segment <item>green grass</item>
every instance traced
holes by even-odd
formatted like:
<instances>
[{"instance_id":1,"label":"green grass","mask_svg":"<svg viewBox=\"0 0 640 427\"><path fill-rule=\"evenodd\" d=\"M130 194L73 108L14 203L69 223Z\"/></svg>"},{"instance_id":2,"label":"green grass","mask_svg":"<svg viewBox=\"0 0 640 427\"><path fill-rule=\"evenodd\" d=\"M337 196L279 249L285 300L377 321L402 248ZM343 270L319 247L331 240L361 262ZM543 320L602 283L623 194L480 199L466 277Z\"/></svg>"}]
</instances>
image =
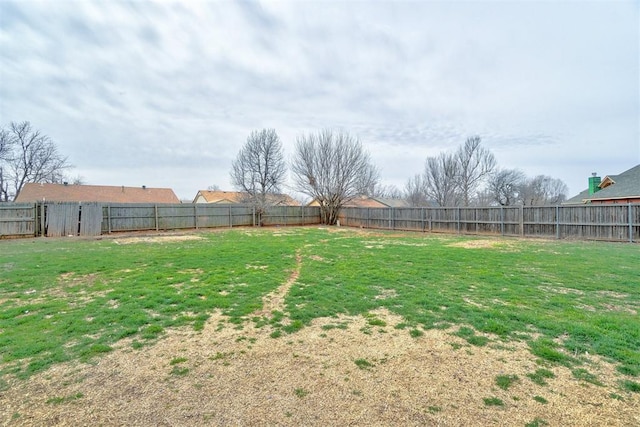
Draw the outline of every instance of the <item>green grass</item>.
<instances>
[{"instance_id":1,"label":"green grass","mask_svg":"<svg viewBox=\"0 0 640 427\"><path fill-rule=\"evenodd\" d=\"M500 407L504 406L504 402L500 399L496 397L491 397L489 398L485 398L483 399L485 406L500 406Z\"/></svg>"},{"instance_id":2,"label":"green grass","mask_svg":"<svg viewBox=\"0 0 640 427\"><path fill-rule=\"evenodd\" d=\"M357 359L353 362L361 369L369 369L373 367L375 365L365 359L361 358L359 359Z\"/></svg>"},{"instance_id":3,"label":"green grass","mask_svg":"<svg viewBox=\"0 0 640 427\"><path fill-rule=\"evenodd\" d=\"M47 404L53 404L55 405L67 403L77 400L83 397L84 397L83 393L76 393L76 394L69 396L59 397L55 397L51 398L46 401Z\"/></svg>"},{"instance_id":4,"label":"green grass","mask_svg":"<svg viewBox=\"0 0 640 427\"><path fill-rule=\"evenodd\" d=\"M519 379L517 375L498 375L496 378L496 385L501 388L501 389L506 390L512 385L519 381Z\"/></svg>"},{"instance_id":5,"label":"green grass","mask_svg":"<svg viewBox=\"0 0 640 427\"><path fill-rule=\"evenodd\" d=\"M542 404L547 404L548 402L548 400L541 396L536 395L536 396L533 397L534 400Z\"/></svg>"},{"instance_id":6,"label":"green grass","mask_svg":"<svg viewBox=\"0 0 640 427\"><path fill-rule=\"evenodd\" d=\"M302 388L297 388L294 390L294 394L299 398L302 398L308 395L309 393L308 391Z\"/></svg>"},{"instance_id":7,"label":"green grass","mask_svg":"<svg viewBox=\"0 0 640 427\"><path fill-rule=\"evenodd\" d=\"M623 380L621 385L623 389L632 392L636 393L640 393L640 383L634 381L628 380Z\"/></svg>"},{"instance_id":8,"label":"green grass","mask_svg":"<svg viewBox=\"0 0 640 427\"><path fill-rule=\"evenodd\" d=\"M605 385L597 378L597 376L591 373L587 370L583 368L578 368L571 371L574 378L599 386Z\"/></svg>"},{"instance_id":9,"label":"green grass","mask_svg":"<svg viewBox=\"0 0 640 427\"><path fill-rule=\"evenodd\" d=\"M525 427L540 427L547 426L548 424L545 420L540 418L536 417L532 422L525 424Z\"/></svg>"},{"instance_id":10,"label":"green grass","mask_svg":"<svg viewBox=\"0 0 640 427\"><path fill-rule=\"evenodd\" d=\"M410 336L414 338L417 338L424 335L424 332L418 329L411 329L409 332Z\"/></svg>"},{"instance_id":11,"label":"green grass","mask_svg":"<svg viewBox=\"0 0 640 427\"><path fill-rule=\"evenodd\" d=\"M362 314L368 321L363 333L379 333L386 324L370 313L382 307L404 318L399 332L418 336L416 331L457 326L457 335L473 346L526 340L533 356L544 365L580 369L584 352L600 355L616 363L619 373L634 377L640 376L640 329L636 327L640 301L640 287L635 285L640 274L640 245L509 239L491 248L471 249L453 245L475 238L454 236L411 234L401 237L383 233L366 235L312 228L283 228L276 236L271 229L237 229L214 233L201 233L202 239L156 243L116 244L117 239L37 239L0 241L0 375L25 377L61 362L93 359L111 350L116 342L128 337L136 350L161 339L169 328L187 326L201 331L212 312L218 310L229 316L229 322L219 327L242 327L244 322L254 321L258 327L269 327L273 338L295 332L317 318ZM300 275L285 299L286 306L269 319L251 314L262 308L262 298L285 282L296 266L296 252L302 256ZM346 328L346 324L335 322L323 329Z\"/></svg>"},{"instance_id":12,"label":"green grass","mask_svg":"<svg viewBox=\"0 0 640 427\"><path fill-rule=\"evenodd\" d=\"M171 359L170 364L170 365L174 365L186 362L188 359L184 357L178 357Z\"/></svg>"},{"instance_id":13,"label":"green grass","mask_svg":"<svg viewBox=\"0 0 640 427\"><path fill-rule=\"evenodd\" d=\"M476 346L483 346L490 342L488 338L484 336L476 335L473 329L465 326L460 328L455 334L455 335L460 337L466 340L470 344Z\"/></svg>"},{"instance_id":14,"label":"green grass","mask_svg":"<svg viewBox=\"0 0 640 427\"><path fill-rule=\"evenodd\" d=\"M539 368L533 373L527 374L527 378L528 377L536 384L543 386L547 385L546 379L555 378L555 374L551 371L547 369L543 368Z\"/></svg>"},{"instance_id":15,"label":"green grass","mask_svg":"<svg viewBox=\"0 0 640 427\"><path fill-rule=\"evenodd\" d=\"M171 375L178 376L184 376L188 374L190 370L189 368L180 366L173 366L172 370L171 371Z\"/></svg>"}]
</instances>

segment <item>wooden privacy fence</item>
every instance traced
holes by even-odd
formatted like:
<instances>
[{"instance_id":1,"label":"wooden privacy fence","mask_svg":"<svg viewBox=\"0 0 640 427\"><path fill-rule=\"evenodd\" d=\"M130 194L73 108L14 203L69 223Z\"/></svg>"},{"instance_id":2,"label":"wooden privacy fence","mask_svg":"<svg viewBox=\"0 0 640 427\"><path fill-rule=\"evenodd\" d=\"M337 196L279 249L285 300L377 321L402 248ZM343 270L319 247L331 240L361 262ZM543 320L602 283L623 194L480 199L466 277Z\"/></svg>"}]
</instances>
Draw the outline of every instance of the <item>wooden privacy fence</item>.
<instances>
[{"instance_id":1,"label":"wooden privacy fence","mask_svg":"<svg viewBox=\"0 0 640 427\"><path fill-rule=\"evenodd\" d=\"M39 202L27 204L4 203L0 204L0 237L18 237L41 236L55 237L66 236L94 236L107 233L129 231L189 229L261 225L267 226L284 225L307 225L320 223L319 207L283 206L268 207L264 213L257 212L253 207L244 205L176 204L131 204L69 203Z\"/></svg>"},{"instance_id":2,"label":"wooden privacy fence","mask_svg":"<svg viewBox=\"0 0 640 427\"><path fill-rule=\"evenodd\" d=\"M0 237L59 236L92 236L114 232L131 231L189 229L242 226L309 225L321 223L319 207L302 207L280 206L270 207L261 215L250 206L240 205L192 204L120 204L39 202L35 203L0 203ZM339 217L341 225L377 229L514 236L640 242L640 204L582 205L577 206L445 208L344 208Z\"/></svg>"},{"instance_id":3,"label":"wooden privacy fence","mask_svg":"<svg viewBox=\"0 0 640 427\"><path fill-rule=\"evenodd\" d=\"M253 207L244 205L190 204L108 204L103 207L102 233L125 231L151 230L189 229L262 225L266 226L281 225L307 225L320 223L320 213L318 207L287 206L275 206L267 208L265 212L259 215Z\"/></svg>"},{"instance_id":4,"label":"wooden privacy fence","mask_svg":"<svg viewBox=\"0 0 640 427\"><path fill-rule=\"evenodd\" d=\"M32 203L0 203L0 237L7 236L23 237L24 236L34 236L37 232L36 222L37 216L37 205Z\"/></svg>"},{"instance_id":5,"label":"wooden privacy fence","mask_svg":"<svg viewBox=\"0 0 640 427\"><path fill-rule=\"evenodd\" d=\"M557 238L571 238L589 240L598 240L640 242L640 204L614 204L607 205L550 206L534 207L517 206L513 207L395 208L344 208L339 215L341 225L355 227L396 230L469 234L489 234L511 236Z\"/></svg>"}]
</instances>

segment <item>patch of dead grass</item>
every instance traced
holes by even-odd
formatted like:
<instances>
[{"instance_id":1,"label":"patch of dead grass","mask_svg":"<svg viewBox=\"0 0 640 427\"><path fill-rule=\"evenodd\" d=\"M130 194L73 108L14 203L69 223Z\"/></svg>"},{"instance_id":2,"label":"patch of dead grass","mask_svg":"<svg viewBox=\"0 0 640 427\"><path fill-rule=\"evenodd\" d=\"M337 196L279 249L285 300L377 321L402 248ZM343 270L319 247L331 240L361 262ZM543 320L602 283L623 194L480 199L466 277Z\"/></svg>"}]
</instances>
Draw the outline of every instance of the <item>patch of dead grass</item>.
<instances>
[{"instance_id":1,"label":"patch of dead grass","mask_svg":"<svg viewBox=\"0 0 640 427\"><path fill-rule=\"evenodd\" d=\"M445 246L453 247L469 249L482 249L503 248L509 245L504 240L492 239L481 239L479 240L467 240L448 244Z\"/></svg>"},{"instance_id":2,"label":"patch of dead grass","mask_svg":"<svg viewBox=\"0 0 640 427\"><path fill-rule=\"evenodd\" d=\"M143 236L139 236L122 238L114 239L114 243L122 245L138 243L160 243L181 241L200 240L204 238L198 235L190 234L185 234L183 235L165 235Z\"/></svg>"},{"instance_id":3,"label":"patch of dead grass","mask_svg":"<svg viewBox=\"0 0 640 427\"><path fill-rule=\"evenodd\" d=\"M611 425L616 426L637 425L640 421L640 399L638 394L624 393L614 387L616 376L614 366L598 359L587 368L606 384L602 387L576 380L568 368L556 367L547 387L536 385L525 376L538 368L524 342L510 342L508 350L490 347L469 347L465 341L444 330L429 330L417 338L411 338L406 330L393 329L403 319L384 310L370 312L387 323L383 333L364 334L359 330L367 325L367 320L359 316L341 316L329 319L315 319L311 325L294 334L275 339L269 338L270 328L245 324L242 330L234 329L221 314L214 314L200 333L187 328L168 330L166 336L152 346L133 351L125 339L114 351L99 358L95 364L60 364L23 382L11 379L8 390L0 395L1 423L8 424L13 414L19 414L18 422L23 425L279 425L287 426L310 425L490 425L521 426L539 417L552 425L575 426ZM495 386L495 377L502 374L517 375L520 379L506 391ZM488 397L497 397L506 403L503 408L487 408L482 401ZM188 369L184 375L173 375L171 363L177 357L186 359L179 367ZM48 400L58 396L76 396L80 392L83 397L53 406ZM323 324L347 323L347 329L322 329ZM355 361L362 359L372 366L361 370ZM624 394L624 401L610 398L609 393ZM549 402L544 405L535 401L533 396L542 396ZM220 331L218 324L228 325Z\"/></svg>"}]
</instances>

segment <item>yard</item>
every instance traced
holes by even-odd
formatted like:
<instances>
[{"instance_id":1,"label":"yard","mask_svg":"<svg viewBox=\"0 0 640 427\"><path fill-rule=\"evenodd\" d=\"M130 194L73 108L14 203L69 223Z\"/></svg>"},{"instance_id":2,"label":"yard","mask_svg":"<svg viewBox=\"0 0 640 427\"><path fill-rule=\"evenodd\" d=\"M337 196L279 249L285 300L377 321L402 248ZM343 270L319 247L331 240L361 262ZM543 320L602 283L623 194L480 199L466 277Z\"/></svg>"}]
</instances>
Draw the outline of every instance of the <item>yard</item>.
<instances>
[{"instance_id":1,"label":"yard","mask_svg":"<svg viewBox=\"0 0 640 427\"><path fill-rule=\"evenodd\" d=\"M302 228L248 228L180 234L116 235L99 238L46 238L0 241L0 424L5 425L507 425L522 426L563 425L640 425L640 245L490 238L371 231L343 228L306 227Z\"/></svg>"}]
</instances>

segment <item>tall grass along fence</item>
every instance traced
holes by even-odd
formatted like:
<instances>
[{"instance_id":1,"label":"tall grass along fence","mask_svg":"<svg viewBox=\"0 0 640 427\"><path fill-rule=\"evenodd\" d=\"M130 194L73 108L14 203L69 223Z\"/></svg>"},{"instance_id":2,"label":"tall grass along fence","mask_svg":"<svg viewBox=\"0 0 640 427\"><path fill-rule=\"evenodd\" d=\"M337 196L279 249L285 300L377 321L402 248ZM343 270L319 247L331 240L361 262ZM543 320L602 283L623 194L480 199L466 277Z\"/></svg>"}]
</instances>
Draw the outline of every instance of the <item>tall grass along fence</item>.
<instances>
[{"instance_id":1,"label":"tall grass along fence","mask_svg":"<svg viewBox=\"0 0 640 427\"><path fill-rule=\"evenodd\" d=\"M0 203L0 237L59 236L94 236L113 232L188 229L243 226L308 225L321 223L319 207L273 206L261 214L252 207L244 205L190 204L120 204L39 202L35 203ZM344 208L339 217L341 225L361 228L468 234L483 234L513 236L640 242L640 204L582 205L577 206L445 208Z\"/></svg>"},{"instance_id":2,"label":"tall grass along fence","mask_svg":"<svg viewBox=\"0 0 640 427\"><path fill-rule=\"evenodd\" d=\"M153 230L151 231L243 226L307 225L320 223L319 207L276 206L267 208L263 213L257 212L253 207L244 205L174 204L122 204L37 202L26 204L4 203L0 204L0 237L22 237L45 236L49 237L70 236L94 236L116 232Z\"/></svg>"},{"instance_id":3,"label":"tall grass along fence","mask_svg":"<svg viewBox=\"0 0 640 427\"><path fill-rule=\"evenodd\" d=\"M607 205L552 206L532 207L517 206L513 207L488 207L466 208L462 207L442 208L344 208L339 217L340 225L375 229L468 234L484 234L528 237L561 238L636 242L640 241L640 204L613 204Z\"/></svg>"}]
</instances>

